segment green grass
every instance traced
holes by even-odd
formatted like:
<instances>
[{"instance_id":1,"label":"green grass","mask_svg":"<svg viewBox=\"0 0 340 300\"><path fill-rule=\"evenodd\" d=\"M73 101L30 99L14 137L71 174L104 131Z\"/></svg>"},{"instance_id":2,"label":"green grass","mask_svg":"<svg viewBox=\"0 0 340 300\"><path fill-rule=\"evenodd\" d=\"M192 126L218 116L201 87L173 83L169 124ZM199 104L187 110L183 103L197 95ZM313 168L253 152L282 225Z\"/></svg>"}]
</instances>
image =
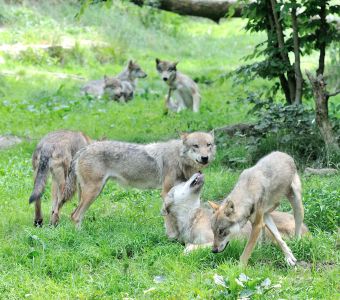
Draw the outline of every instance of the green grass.
<instances>
[{"instance_id":1,"label":"green grass","mask_svg":"<svg viewBox=\"0 0 340 300\"><path fill-rule=\"evenodd\" d=\"M299 241L292 240L288 242L299 261L304 261L303 267L287 268L284 264L283 255L273 244L258 245L251 258L249 267L244 271L237 265L245 242L233 242L222 254L214 255L207 249L187 256L183 255L183 245L167 240L160 214L161 201L158 190L150 191L126 190L110 182L88 211L81 231L76 231L69 217L76 204L76 198L62 209L60 225L56 228L33 228L34 207L27 204L32 187L31 155L39 139L48 132L62 128L82 130L95 139L106 138L138 142L149 142L176 137L180 131L206 130L241 121L248 121L247 106L237 101L249 92L266 89L269 84L259 79L244 86L233 86L230 80L218 81L210 85L200 83L202 106L200 115L184 111L179 114L163 115L162 108L166 88L156 73L154 59L158 57L171 60L180 60L179 69L195 78L213 80L239 66L242 60L264 36L244 33L244 20L232 19L217 25L206 20L194 19L117 4L109 10L96 6L89 8L78 22L74 18L79 6L61 1L53 1L54 6L34 1L21 6L10 5L0 2L0 44L57 44L70 39L76 45L53 56L41 50L29 50L19 55L0 51L0 134L9 133L29 138L26 142L0 153L0 299L225 299L228 294L234 300L248 289L252 290L268 277L274 287L262 295L254 295L253 299L339 299L339 257L336 230L339 225L340 176L324 177L303 177L306 222L313 234ZM135 58L150 76L139 82L137 95L134 100L124 105L108 101L88 99L79 95L79 88L86 80L120 72L129 58ZM219 144L216 161L206 171L206 182L203 193L204 200L219 200L226 196L237 180L240 171L228 169L223 160L226 154L241 159L247 155L247 150L241 146ZM49 221L50 205L50 187L43 196L43 209L46 225ZM238 285L235 280L242 272L251 277L244 288ZM227 288L217 285L213 280L215 273L227 280ZM84 80L57 78L54 73L82 76ZM96 46L88 46L83 40L91 40ZM161 283L154 283L155 276L161 276ZM286 202L281 208L290 210Z\"/></svg>"}]
</instances>

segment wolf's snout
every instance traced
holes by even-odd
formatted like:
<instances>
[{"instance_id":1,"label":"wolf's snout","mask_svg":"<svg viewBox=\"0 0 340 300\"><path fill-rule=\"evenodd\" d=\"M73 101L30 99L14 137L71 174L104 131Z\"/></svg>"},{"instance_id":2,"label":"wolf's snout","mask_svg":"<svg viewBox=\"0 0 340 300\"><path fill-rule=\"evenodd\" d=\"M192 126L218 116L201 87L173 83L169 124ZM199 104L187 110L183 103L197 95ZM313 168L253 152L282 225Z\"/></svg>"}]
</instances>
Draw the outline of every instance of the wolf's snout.
<instances>
[{"instance_id":1,"label":"wolf's snout","mask_svg":"<svg viewBox=\"0 0 340 300\"><path fill-rule=\"evenodd\" d=\"M203 164L207 164L209 159L209 157L207 156L203 156L201 157L201 161Z\"/></svg>"},{"instance_id":2,"label":"wolf's snout","mask_svg":"<svg viewBox=\"0 0 340 300\"><path fill-rule=\"evenodd\" d=\"M217 247L213 247L215 248L212 248L212 252L214 253L218 253L219 252Z\"/></svg>"},{"instance_id":3,"label":"wolf's snout","mask_svg":"<svg viewBox=\"0 0 340 300\"><path fill-rule=\"evenodd\" d=\"M163 77L163 81L167 81L168 79L169 78Z\"/></svg>"}]
</instances>

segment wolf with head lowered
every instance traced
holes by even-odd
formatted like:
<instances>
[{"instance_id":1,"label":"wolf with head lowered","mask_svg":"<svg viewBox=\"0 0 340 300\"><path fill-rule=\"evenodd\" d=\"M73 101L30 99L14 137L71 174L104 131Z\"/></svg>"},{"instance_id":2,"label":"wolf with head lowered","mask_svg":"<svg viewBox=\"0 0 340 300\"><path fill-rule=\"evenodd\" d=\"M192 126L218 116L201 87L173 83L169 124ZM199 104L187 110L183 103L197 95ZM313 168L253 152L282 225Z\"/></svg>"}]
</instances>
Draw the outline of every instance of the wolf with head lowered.
<instances>
[{"instance_id":1,"label":"wolf with head lowered","mask_svg":"<svg viewBox=\"0 0 340 300\"><path fill-rule=\"evenodd\" d=\"M241 174L234 188L221 205L210 203L214 210L214 214L211 222L214 235L213 252L215 253L223 251L230 241L230 236L238 232L250 220L252 227L250 236L240 259L242 265L246 265L263 227L266 226L273 236L284 253L287 264L292 266L296 264L296 259L288 246L283 240L270 214L274 210L279 206L282 197L285 196L289 201L293 209L295 222L295 236L300 239L304 213L301 195L301 182L293 158L284 152L273 152L259 160L257 164L251 168L244 170Z\"/></svg>"},{"instance_id":2,"label":"wolf with head lowered","mask_svg":"<svg viewBox=\"0 0 340 300\"><path fill-rule=\"evenodd\" d=\"M65 191L63 201L67 201L73 195L78 185L78 190L80 201L78 206L72 214L72 219L79 228L85 212L100 193L108 179L112 179L124 186L128 186L143 189L149 189L162 188L162 198L164 198L170 189L178 183L185 181L208 165L214 159L215 151L214 137L212 133L198 132L182 134L180 139L163 142L147 144L137 144L114 141L107 141L95 142L79 152L74 160L69 174ZM175 236L178 234L172 231L172 226L168 223L168 237ZM169 222L165 216L165 223Z\"/></svg>"}]
</instances>

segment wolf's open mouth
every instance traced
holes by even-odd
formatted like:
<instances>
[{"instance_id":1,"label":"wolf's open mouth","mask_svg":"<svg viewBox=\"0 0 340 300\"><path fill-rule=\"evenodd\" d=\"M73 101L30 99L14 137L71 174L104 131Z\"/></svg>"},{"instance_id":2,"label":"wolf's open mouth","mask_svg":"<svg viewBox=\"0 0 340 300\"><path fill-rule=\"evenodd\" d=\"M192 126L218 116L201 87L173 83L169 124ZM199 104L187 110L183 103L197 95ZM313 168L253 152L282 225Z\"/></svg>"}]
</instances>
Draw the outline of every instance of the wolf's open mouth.
<instances>
[{"instance_id":1,"label":"wolf's open mouth","mask_svg":"<svg viewBox=\"0 0 340 300\"><path fill-rule=\"evenodd\" d=\"M190 187L201 186L199 185L203 184L204 180L204 175L200 173L199 173L190 184Z\"/></svg>"}]
</instances>

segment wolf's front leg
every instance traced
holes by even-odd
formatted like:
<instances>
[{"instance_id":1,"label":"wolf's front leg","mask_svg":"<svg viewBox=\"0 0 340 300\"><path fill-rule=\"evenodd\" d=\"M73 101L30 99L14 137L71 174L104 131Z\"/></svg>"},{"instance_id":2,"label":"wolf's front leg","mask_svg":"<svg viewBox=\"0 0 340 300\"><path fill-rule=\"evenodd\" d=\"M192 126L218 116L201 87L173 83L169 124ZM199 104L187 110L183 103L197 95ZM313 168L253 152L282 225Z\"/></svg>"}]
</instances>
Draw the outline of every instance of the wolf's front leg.
<instances>
[{"instance_id":1,"label":"wolf's front leg","mask_svg":"<svg viewBox=\"0 0 340 300\"><path fill-rule=\"evenodd\" d=\"M169 174L165 176L161 196L163 200L162 214L164 215L164 219L166 231L167 236L171 239L175 239L178 237L179 233L177 226L177 224L175 218L168 214L167 210L170 204L171 206L171 202L170 198L167 198L168 193L175 183L174 180L175 176L170 172Z\"/></svg>"},{"instance_id":2,"label":"wolf's front leg","mask_svg":"<svg viewBox=\"0 0 340 300\"><path fill-rule=\"evenodd\" d=\"M193 112L199 112L201 98L200 100L200 94L198 92L194 92L193 95Z\"/></svg>"},{"instance_id":3,"label":"wolf's front leg","mask_svg":"<svg viewBox=\"0 0 340 300\"><path fill-rule=\"evenodd\" d=\"M173 240L178 238L179 234L178 227L177 229L177 224L175 218L174 218L170 215L166 215L165 217L164 215L164 220L166 232L166 236L167 235L169 239Z\"/></svg>"}]
</instances>

